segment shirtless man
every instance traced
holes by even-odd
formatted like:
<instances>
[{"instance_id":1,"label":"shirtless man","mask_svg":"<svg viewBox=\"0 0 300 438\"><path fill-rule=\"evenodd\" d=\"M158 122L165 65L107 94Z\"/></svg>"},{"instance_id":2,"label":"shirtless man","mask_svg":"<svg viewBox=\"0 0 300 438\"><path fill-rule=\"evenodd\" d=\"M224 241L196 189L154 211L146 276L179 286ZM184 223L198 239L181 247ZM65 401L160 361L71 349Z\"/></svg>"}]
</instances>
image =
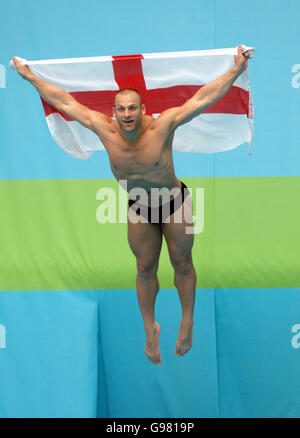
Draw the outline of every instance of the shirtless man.
<instances>
[{"instance_id":1,"label":"shirtless man","mask_svg":"<svg viewBox=\"0 0 300 438\"><path fill-rule=\"evenodd\" d=\"M118 181L126 179L128 192L134 188L143 188L151 195L151 189L165 187L170 190L178 187L181 197L182 184L175 176L172 154L172 142L176 128L194 118L225 95L239 75L247 68L247 63L250 53L242 54L242 46L238 46L234 66L226 73L198 90L193 97L181 106L166 110L156 119L145 114L145 107L138 93L130 89L122 90L116 94L113 110L114 120L103 114L92 110L80 104L66 91L43 80L34 75L28 66L22 65L17 59L13 58L18 73L35 87L42 98L57 109L96 133L105 147L110 159L111 170ZM171 210L168 219L153 224L151 218L142 213L143 208L135 209L130 205L128 212L128 242L137 262L137 276L136 283L138 300L143 319L146 336L145 354L155 364L161 364L159 345L160 326L155 320L154 311L156 296L159 290L157 272L163 234L166 240L171 263L174 269L174 283L177 288L182 308L182 317L175 352L176 356L182 356L191 348L193 336L193 316L195 297L196 275L192 260L193 235L185 232L186 226L191 226L190 221L185 220L188 215L182 214L182 220L179 224L174 218L176 207ZM179 206L183 214L189 208L183 195Z\"/></svg>"}]
</instances>

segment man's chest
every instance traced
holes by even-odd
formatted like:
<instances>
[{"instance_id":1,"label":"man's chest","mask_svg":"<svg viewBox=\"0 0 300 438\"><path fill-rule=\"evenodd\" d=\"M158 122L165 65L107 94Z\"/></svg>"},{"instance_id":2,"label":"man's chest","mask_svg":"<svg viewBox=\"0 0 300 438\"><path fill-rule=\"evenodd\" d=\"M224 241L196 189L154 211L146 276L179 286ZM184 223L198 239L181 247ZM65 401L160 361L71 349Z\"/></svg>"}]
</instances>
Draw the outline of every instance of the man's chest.
<instances>
[{"instance_id":1,"label":"man's chest","mask_svg":"<svg viewBox=\"0 0 300 438\"><path fill-rule=\"evenodd\" d=\"M128 175L144 174L159 170L168 156L172 154L170 145L166 144L166 141L155 134L149 133L149 135L144 135L137 141L129 144L121 139L117 142L112 142L107 144L107 150L109 157L112 170L119 175Z\"/></svg>"}]
</instances>

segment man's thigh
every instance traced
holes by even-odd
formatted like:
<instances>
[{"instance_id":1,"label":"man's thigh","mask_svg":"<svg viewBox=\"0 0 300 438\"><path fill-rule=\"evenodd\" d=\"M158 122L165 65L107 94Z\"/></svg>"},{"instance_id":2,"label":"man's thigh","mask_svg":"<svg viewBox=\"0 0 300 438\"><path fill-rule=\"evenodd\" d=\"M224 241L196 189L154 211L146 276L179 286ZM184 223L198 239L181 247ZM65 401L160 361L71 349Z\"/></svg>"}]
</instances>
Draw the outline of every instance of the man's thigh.
<instances>
[{"instance_id":1,"label":"man's thigh","mask_svg":"<svg viewBox=\"0 0 300 438\"><path fill-rule=\"evenodd\" d=\"M149 223L145 220L141 221L136 220L140 217L131 209L129 209L128 216L128 241L131 249L137 259L142 259L144 262L152 264L154 260L158 260L160 254L162 243L162 232L160 224L153 224Z\"/></svg>"},{"instance_id":2,"label":"man's thigh","mask_svg":"<svg viewBox=\"0 0 300 438\"><path fill-rule=\"evenodd\" d=\"M192 200L190 195L189 195L179 209L170 217L168 222L162 224L162 231L166 240L171 260L175 262L185 258L190 257L194 241L192 208Z\"/></svg>"}]
</instances>

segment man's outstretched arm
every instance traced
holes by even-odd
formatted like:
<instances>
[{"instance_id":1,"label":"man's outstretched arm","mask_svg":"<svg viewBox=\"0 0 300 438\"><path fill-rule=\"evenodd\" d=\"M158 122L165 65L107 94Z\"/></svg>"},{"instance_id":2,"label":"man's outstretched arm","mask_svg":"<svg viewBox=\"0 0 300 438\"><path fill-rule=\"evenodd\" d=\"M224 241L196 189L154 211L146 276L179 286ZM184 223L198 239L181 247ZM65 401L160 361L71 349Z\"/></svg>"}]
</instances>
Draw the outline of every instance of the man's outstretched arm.
<instances>
[{"instance_id":1,"label":"man's outstretched arm","mask_svg":"<svg viewBox=\"0 0 300 438\"><path fill-rule=\"evenodd\" d=\"M59 87L49 83L36 76L27 65L22 65L17 58L12 58L18 72L23 78L31 83L35 87L42 98L48 103L54 107L59 111L65 114L74 120L76 120L86 127L98 133L101 126L105 127L112 120L104 114L91 110L78 102L66 91Z\"/></svg>"},{"instance_id":2,"label":"man's outstretched arm","mask_svg":"<svg viewBox=\"0 0 300 438\"><path fill-rule=\"evenodd\" d=\"M215 103L227 93L236 79L247 67L247 62L249 58L251 58L250 54L242 54L242 46L238 46L237 51L237 55L235 55L235 64L230 70L215 80L200 88L192 98L185 102L182 106L169 109L162 113L160 117L161 121L165 120L168 125L170 130L174 130L179 126L188 122L203 112L207 108Z\"/></svg>"}]
</instances>

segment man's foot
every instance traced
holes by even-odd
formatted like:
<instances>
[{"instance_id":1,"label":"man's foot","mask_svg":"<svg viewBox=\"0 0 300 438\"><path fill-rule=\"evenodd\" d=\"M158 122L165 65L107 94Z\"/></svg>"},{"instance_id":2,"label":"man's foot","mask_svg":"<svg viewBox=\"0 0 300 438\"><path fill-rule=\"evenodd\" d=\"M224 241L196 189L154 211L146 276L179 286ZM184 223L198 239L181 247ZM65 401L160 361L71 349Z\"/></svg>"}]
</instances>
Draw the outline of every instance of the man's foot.
<instances>
[{"instance_id":1,"label":"man's foot","mask_svg":"<svg viewBox=\"0 0 300 438\"><path fill-rule=\"evenodd\" d=\"M192 346L193 336L193 325L194 325L193 321L187 322L185 322L181 321L175 352L175 355L180 356L181 356L185 355Z\"/></svg>"},{"instance_id":2,"label":"man's foot","mask_svg":"<svg viewBox=\"0 0 300 438\"><path fill-rule=\"evenodd\" d=\"M157 365L161 364L162 360L161 359L159 347L159 342L160 328L159 324L155 322L154 324L154 328L151 330L147 330L146 333L146 338L145 353L150 360L155 364Z\"/></svg>"}]
</instances>

